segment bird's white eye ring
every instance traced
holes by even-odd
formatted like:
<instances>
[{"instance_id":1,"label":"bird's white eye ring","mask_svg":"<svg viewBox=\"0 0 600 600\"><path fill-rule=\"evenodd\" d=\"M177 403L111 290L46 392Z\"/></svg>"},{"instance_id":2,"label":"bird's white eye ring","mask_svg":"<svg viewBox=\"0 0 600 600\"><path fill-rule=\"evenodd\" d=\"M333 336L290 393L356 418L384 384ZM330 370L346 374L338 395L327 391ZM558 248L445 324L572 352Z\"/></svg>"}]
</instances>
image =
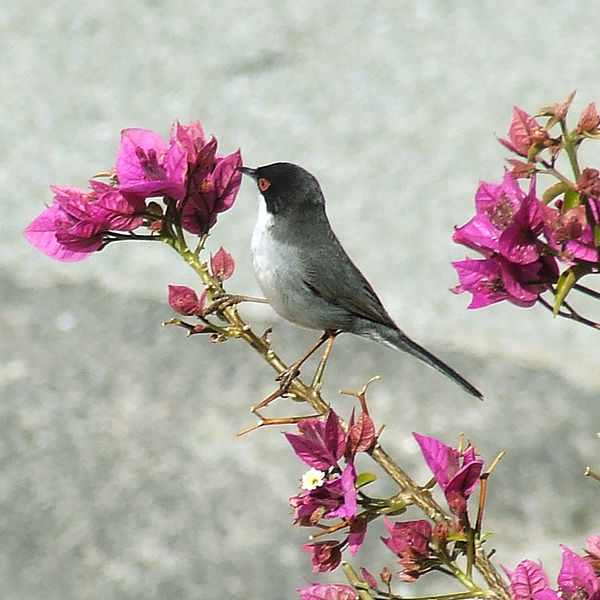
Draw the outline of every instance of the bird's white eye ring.
<instances>
[{"instance_id":1,"label":"bird's white eye ring","mask_svg":"<svg viewBox=\"0 0 600 600\"><path fill-rule=\"evenodd\" d=\"M258 181L258 186L261 192L265 191L270 187L271 183L270 181L264 178L259 178Z\"/></svg>"}]
</instances>

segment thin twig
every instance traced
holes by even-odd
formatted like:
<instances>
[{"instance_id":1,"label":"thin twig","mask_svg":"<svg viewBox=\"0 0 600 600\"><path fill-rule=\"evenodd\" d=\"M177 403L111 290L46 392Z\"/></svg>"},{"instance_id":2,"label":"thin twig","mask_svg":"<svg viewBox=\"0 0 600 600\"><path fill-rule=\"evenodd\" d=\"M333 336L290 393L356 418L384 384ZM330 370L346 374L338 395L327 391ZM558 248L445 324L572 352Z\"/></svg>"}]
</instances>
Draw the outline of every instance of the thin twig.
<instances>
[{"instance_id":1,"label":"thin twig","mask_svg":"<svg viewBox=\"0 0 600 600\"><path fill-rule=\"evenodd\" d=\"M571 306L564 302L563 301L563 305L567 307L570 312L566 312L560 309L555 315L586 325L595 329L600 329L600 323L595 322L582 316L574 310ZM554 309L552 305L539 295L538 300L545 308L547 308L550 312L554 313Z\"/></svg>"},{"instance_id":2,"label":"thin twig","mask_svg":"<svg viewBox=\"0 0 600 600\"><path fill-rule=\"evenodd\" d=\"M589 468L591 467L586 467L585 474L585 476L587 476L597 480L600 481L600 474L596 473Z\"/></svg>"},{"instance_id":3,"label":"thin twig","mask_svg":"<svg viewBox=\"0 0 600 600\"><path fill-rule=\"evenodd\" d=\"M595 299L600 299L600 292L582 285L580 284L574 284L573 289L574 289Z\"/></svg>"}]
</instances>

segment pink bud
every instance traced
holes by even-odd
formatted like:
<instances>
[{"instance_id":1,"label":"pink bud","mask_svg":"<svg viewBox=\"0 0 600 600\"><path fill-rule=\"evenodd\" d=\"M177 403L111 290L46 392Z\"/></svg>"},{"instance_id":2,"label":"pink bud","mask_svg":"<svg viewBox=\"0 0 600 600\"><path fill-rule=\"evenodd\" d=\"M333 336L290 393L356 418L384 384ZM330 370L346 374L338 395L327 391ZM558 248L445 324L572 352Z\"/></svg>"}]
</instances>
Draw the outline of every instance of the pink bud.
<instances>
[{"instance_id":1,"label":"pink bud","mask_svg":"<svg viewBox=\"0 0 600 600\"><path fill-rule=\"evenodd\" d=\"M169 289L168 302L172 309L179 314L186 316L197 315L202 315L204 307L205 294L202 294L200 300L194 290L186 286L181 286L169 285Z\"/></svg>"},{"instance_id":2,"label":"pink bud","mask_svg":"<svg viewBox=\"0 0 600 600\"><path fill-rule=\"evenodd\" d=\"M235 262L231 255L225 251L221 246L214 256L211 256L211 269L214 276L220 280L223 281L231 277L235 268Z\"/></svg>"}]
</instances>

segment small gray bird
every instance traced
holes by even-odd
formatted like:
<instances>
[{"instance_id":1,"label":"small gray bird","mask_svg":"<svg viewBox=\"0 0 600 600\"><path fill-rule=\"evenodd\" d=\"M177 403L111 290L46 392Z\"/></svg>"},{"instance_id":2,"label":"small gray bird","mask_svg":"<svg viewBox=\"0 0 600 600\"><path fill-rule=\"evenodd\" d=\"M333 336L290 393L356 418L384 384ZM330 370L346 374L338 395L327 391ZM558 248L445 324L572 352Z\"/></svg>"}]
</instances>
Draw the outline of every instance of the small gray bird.
<instances>
[{"instance_id":1,"label":"small gray bird","mask_svg":"<svg viewBox=\"0 0 600 600\"><path fill-rule=\"evenodd\" d=\"M279 315L295 324L311 329L322 330L332 335L336 332L349 332L409 353L447 376L477 398L482 398L482 393L456 371L411 339L394 323L371 286L349 257L332 230L325 209L325 200L319 184L314 176L301 167L291 163L279 162L256 168L240 167L241 171L255 180L263 199L259 204L258 218L253 232L251 249L256 278L267 300Z\"/></svg>"}]
</instances>

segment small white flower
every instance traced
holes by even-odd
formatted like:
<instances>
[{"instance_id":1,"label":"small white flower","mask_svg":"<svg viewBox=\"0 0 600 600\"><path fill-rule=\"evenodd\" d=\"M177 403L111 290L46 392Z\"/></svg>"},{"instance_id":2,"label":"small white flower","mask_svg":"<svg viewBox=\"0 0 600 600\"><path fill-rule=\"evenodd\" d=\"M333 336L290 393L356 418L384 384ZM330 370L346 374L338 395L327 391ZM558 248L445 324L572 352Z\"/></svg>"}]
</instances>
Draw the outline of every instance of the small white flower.
<instances>
[{"instance_id":1,"label":"small white flower","mask_svg":"<svg viewBox=\"0 0 600 600\"><path fill-rule=\"evenodd\" d=\"M302 481L301 488L308 491L313 490L319 487L324 483L325 473L315 468L310 468L302 477Z\"/></svg>"}]
</instances>

